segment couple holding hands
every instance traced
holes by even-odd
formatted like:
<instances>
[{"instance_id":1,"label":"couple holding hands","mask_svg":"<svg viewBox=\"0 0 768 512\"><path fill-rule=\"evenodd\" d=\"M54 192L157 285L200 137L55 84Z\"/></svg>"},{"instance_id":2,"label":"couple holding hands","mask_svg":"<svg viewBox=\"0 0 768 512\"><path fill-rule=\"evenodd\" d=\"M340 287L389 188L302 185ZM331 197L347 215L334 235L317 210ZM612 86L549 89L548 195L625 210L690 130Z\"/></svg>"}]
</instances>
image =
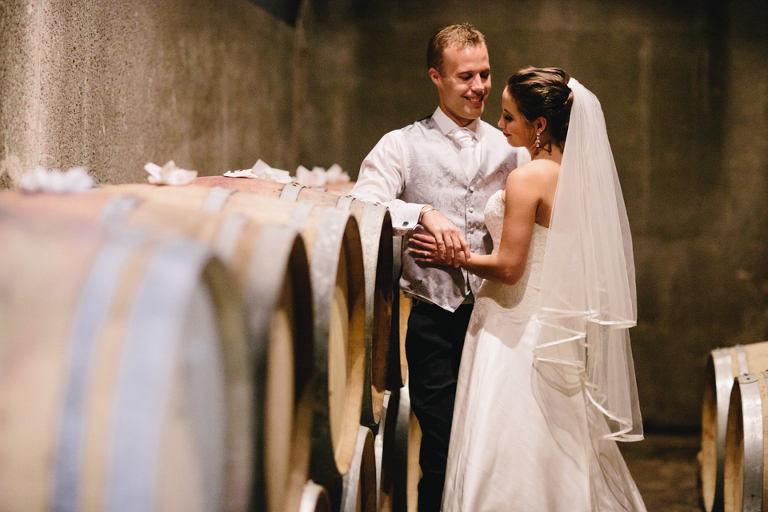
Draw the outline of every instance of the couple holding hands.
<instances>
[{"instance_id":1,"label":"couple holding hands","mask_svg":"<svg viewBox=\"0 0 768 512\"><path fill-rule=\"evenodd\" d=\"M591 92L560 68L525 68L511 76L503 89L499 130L480 120L492 84L485 37L468 23L444 27L428 44L428 72L439 93L439 105L431 116L385 135L365 159L351 195L362 200L382 203L390 208L394 229L405 236L400 286L413 300L406 340L411 405L421 425L419 512L645 511L644 504L615 442L643 439L628 329L636 323L636 296L632 244L624 203L599 101Z\"/></svg>"}]
</instances>

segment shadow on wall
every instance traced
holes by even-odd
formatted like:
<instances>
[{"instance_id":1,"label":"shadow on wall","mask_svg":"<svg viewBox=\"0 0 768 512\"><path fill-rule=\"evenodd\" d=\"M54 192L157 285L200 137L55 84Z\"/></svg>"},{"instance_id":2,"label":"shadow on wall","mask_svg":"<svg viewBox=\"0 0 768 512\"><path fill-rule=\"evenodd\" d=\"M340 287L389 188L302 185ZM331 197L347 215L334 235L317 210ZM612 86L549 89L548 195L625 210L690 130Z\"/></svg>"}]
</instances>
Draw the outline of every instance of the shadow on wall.
<instances>
[{"instance_id":1,"label":"shadow on wall","mask_svg":"<svg viewBox=\"0 0 768 512\"><path fill-rule=\"evenodd\" d=\"M298 16L301 5L301 0L251 0L252 2L268 11L278 18L288 23L292 26L296 26Z\"/></svg>"}]
</instances>

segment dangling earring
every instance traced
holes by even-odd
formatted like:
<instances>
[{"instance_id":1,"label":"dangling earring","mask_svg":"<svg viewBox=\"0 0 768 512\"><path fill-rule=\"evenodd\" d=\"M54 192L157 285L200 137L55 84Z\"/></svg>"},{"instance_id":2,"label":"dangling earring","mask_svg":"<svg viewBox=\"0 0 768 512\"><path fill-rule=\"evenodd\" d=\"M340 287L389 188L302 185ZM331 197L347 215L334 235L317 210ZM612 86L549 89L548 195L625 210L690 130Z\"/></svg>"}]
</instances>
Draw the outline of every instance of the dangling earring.
<instances>
[{"instance_id":1,"label":"dangling earring","mask_svg":"<svg viewBox=\"0 0 768 512\"><path fill-rule=\"evenodd\" d=\"M536 139L536 148L540 148L540 136L539 132L537 132Z\"/></svg>"}]
</instances>

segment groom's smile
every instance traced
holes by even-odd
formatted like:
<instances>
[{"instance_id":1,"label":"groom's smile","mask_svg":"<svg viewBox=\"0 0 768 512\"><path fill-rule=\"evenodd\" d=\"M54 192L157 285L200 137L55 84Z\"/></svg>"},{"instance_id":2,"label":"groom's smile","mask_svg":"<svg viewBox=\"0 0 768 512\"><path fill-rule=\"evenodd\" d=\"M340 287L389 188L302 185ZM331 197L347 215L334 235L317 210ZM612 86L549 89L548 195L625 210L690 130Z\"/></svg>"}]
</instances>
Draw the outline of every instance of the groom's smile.
<instances>
[{"instance_id":1,"label":"groom's smile","mask_svg":"<svg viewBox=\"0 0 768 512\"><path fill-rule=\"evenodd\" d=\"M470 104L471 108L484 108L484 102L486 97L486 93L481 93L475 94L465 96L465 98Z\"/></svg>"}]
</instances>

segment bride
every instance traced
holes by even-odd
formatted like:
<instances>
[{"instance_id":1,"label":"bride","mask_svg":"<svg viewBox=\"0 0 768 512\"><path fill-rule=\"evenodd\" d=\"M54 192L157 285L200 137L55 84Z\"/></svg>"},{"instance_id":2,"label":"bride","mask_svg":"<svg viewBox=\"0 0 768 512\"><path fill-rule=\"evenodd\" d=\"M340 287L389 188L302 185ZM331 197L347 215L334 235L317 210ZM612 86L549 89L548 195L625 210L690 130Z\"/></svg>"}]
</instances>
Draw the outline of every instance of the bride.
<instances>
[{"instance_id":1,"label":"bride","mask_svg":"<svg viewBox=\"0 0 768 512\"><path fill-rule=\"evenodd\" d=\"M503 111L499 124L510 145L529 149L533 161L510 173L505 189L493 194L486 205L485 220L494 242L493 254L461 256L460 266L486 279L476 298L460 368L442 507L443 512L645 511L645 506L615 442L643 439L628 329L636 323L636 299L633 254L626 212L600 105L595 95L558 68L526 68L511 76L502 96ZM441 264L430 234L415 234L409 248L421 264Z\"/></svg>"}]
</instances>

